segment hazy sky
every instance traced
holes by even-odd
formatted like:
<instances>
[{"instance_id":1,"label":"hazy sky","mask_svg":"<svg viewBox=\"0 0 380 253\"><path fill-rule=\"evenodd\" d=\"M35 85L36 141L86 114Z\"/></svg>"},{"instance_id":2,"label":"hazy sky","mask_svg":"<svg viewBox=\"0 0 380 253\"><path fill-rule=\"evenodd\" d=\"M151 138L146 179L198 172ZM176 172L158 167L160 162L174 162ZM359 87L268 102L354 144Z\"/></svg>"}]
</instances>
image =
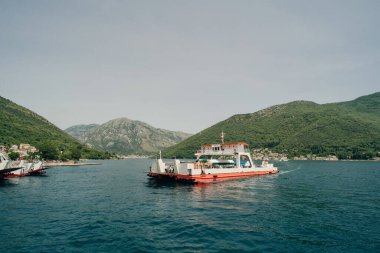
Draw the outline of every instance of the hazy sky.
<instances>
[{"instance_id":1,"label":"hazy sky","mask_svg":"<svg viewBox=\"0 0 380 253\"><path fill-rule=\"evenodd\" d=\"M100 123L119 117L125 117L146 122L156 127L195 133L235 114L254 112L272 105L297 100L310 100L320 103L350 100L380 90L380 0L304 1L235 1L180 0L124 1L76 1L42 1L0 0L0 95L33 110L63 129L75 124Z\"/></svg>"}]
</instances>

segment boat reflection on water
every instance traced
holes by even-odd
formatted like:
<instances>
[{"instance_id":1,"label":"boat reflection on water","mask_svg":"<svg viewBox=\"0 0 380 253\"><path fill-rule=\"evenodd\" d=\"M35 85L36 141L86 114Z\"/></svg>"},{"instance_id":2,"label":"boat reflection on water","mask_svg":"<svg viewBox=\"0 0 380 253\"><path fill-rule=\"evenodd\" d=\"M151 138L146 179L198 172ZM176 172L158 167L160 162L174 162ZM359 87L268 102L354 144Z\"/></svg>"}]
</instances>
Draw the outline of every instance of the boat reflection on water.
<instances>
[{"instance_id":1,"label":"boat reflection on water","mask_svg":"<svg viewBox=\"0 0 380 253\"><path fill-rule=\"evenodd\" d=\"M250 224L241 225L241 220L256 215L262 211L264 206L272 206L275 198L275 191L278 174L274 174L266 177L254 177L215 183L195 184L185 184L174 181L165 181L150 179L147 184L148 187L154 188L154 196L156 211L163 215L170 215L181 218L186 220L186 225L195 228L199 228L199 233L204 233L200 230L205 230L209 231L216 230L237 231L251 233L260 233L263 229L260 225ZM183 216L180 206L187 206L186 217ZM228 219L224 214L228 213Z\"/></svg>"},{"instance_id":2,"label":"boat reflection on water","mask_svg":"<svg viewBox=\"0 0 380 253\"><path fill-rule=\"evenodd\" d=\"M266 191L271 192L275 186L274 185L275 180L280 174L274 174L266 177L254 177L242 179L226 181L221 181L217 183L210 183L194 184L168 180L156 180L155 178L151 178L146 182L146 186L148 187L160 189L161 188L171 189L176 193L181 194L181 192L191 192L191 200L196 201L200 201L204 200L211 201L216 201L221 200L224 202L229 199L230 200L239 199L239 201L255 202L255 195Z\"/></svg>"}]
</instances>

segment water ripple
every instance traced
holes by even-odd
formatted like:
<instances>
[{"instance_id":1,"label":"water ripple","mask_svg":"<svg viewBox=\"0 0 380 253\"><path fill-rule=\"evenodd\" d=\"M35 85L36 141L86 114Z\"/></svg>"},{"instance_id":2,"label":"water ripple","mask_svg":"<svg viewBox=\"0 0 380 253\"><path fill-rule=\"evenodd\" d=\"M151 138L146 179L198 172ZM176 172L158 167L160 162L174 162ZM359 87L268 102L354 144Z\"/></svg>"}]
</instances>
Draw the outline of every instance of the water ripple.
<instances>
[{"instance_id":1,"label":"water ripple","mask_svg":"<svg viewBox=\"0 0 380 253\"><path fill-rule=\"evenodd\" d=\"M251 178L201 186L185 185L174 183L161 183L147 178L143 172L149 165L150 160L128 160L124 161L104 161L102 166L75 168L68 167L49 170L46 177L26 178L5 181L0 184L1 205L0 236L2 244L1 252L322 252L376 252L380 247L380 215L378 209L380 205L380 170L378 163L316 162L289 162L280 164L281 174Z\"/></svg>"}]
</instances>

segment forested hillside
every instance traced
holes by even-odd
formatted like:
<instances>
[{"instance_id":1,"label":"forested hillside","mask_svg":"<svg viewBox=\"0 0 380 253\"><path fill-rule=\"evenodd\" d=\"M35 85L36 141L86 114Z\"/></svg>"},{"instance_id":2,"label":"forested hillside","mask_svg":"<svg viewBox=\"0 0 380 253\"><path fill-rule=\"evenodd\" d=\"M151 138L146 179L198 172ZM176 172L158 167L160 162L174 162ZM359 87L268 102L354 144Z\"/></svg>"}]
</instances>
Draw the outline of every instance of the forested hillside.
<instances>
[{"instance_id":1,"label":"forested hillside","mask_svg":"<svg viewBox=\"0 0 380 253\"><path fill-rule=\"evenodd\" d=\"M291 157L301 155L313 154L322 156L334 154L343 159L369 159L379 154L380 150L380 92L361 97L352 101L338 103L322 104L305 101L297 101L280 105L276 105L254 113L235 115L200 132L180 143L165 150L164 155L168 157L192 157L194 152L202 143L219 143L219 137L222 130L226 133L225 141L245 141L253 148L268 148L274 151L286 153Z\"/></svg>"},{"instance_id":2,"label":"forested hillside","mask_svg":"<svg viewBox=\"0 0 380 253\"><path fill-rule=\"evenodd\" d=\"M7 99L0 97L0 145L4 145L8 146L23 143L28 143L35 146L46 154L47 154L48 158L61 158L68 159L81 157L84 158L107 158L111 155L102 151L98 151L85 146L69 135L42 117L32 111L14 103Z\"/></svg>"}]
</instances>

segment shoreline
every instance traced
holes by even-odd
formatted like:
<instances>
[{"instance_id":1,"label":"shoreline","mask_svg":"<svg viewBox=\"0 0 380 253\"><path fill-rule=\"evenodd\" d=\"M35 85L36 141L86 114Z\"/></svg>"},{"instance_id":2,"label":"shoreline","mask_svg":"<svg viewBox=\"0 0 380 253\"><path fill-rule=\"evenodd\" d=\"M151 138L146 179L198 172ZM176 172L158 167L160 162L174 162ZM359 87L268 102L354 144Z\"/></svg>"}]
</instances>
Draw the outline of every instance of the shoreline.
<instances>
[{"instance_id":1,"label":"shoreline","mask_svg":"<svg viewBox=\"0 0 380 253\"><path fill-rule=\"evenodd\" d=\"M66 162L61 161L57 162L45 162L43 166L46 168L56 167L71 166L86 166L97 165L101 165L101 163L85 162L78 162L70 161Z\"/></svg>"}]
</instances>

